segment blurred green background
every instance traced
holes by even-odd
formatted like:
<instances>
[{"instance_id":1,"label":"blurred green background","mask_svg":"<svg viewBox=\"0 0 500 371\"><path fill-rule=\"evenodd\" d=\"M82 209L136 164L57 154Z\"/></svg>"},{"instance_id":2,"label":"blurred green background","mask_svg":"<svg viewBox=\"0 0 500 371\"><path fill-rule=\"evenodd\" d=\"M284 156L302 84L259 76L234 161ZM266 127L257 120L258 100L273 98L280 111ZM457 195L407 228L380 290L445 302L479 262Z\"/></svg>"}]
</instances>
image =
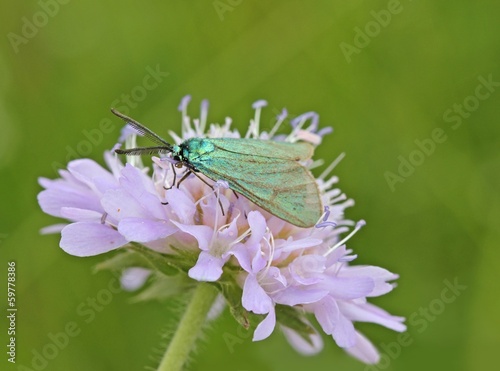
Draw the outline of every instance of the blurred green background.
<instances>
[{"instance_id":1,"label":"blurred green background","mask_svg":"<svg viewBox=\"0 0 500 371\"><path fill-rule=\"evenodd\" d=\"M54 168L72 158L71 150L102 162L102 152L114 145L122 124L108 112L113 104L166 137L168 130L180 131L180 117L176 107L183 96L192 93L191 116L197 116L200 99L210 99L209 121L222 122L227 115L233 117L236 127L244 129L253 115L251 103L260 98L270 102L263 114L262 128L269 129L273 117L285 106L293 116L311 110L319 112L322 126L333 125L335 130L317 151L317 157L330 161L346 151L345 160L336 168L342 190L357 201L346 215L352 219L366 218L368 225L348 243L359 255L358 264L381 265L401 275L396 291L372 301L393 313L408 317L409 337L397 346L398 334L375 325L362 324L358 326L385 354L378 370L491 370L500 340L498 285L499 243L499 176L500 30L498 2L371 1L259 2L249 0L112 2L41 1L4 2L0 18L1 49L0 62L1 277L1 308L6 308L7 261L17 262L17 364L10 365L4 352L0 364L1 370L142 370L156 365L155 359L162 348L162 334L175 309L168 303L129 304L130 293L105 294L114 279L111 273L92 274L93 267L105 257L79 258L67 255L58 247L59 235L40 236L38 230L57 221L40 210L36 201L38 176L56 177ZM364 365L346 355L328 337L322 354L309 358L297 355L278 332L266 341L252 344L226 312L209 330L205 342L199 345L191 370L366 370ZM156 86L142 89L148 68L161 71ZM81 143L104 122L110 126L88 146ZM463 286L451 297L441 298L447 280ZM64 331L79 332L65 344L55 335ZM1 342L7 344L7 323L2 313ZM52 358L43 363L35 355L46 347ZM427 144L428 154L418 155L418 142ZM94 297L107 304L92 308L88 302ZM436 128L443 129L438 141L431 139ZM415 162L412 168L398 168L406 160ZM225 344L228 337L234 342L231 348Z\"/></svg>"}]
</instances>

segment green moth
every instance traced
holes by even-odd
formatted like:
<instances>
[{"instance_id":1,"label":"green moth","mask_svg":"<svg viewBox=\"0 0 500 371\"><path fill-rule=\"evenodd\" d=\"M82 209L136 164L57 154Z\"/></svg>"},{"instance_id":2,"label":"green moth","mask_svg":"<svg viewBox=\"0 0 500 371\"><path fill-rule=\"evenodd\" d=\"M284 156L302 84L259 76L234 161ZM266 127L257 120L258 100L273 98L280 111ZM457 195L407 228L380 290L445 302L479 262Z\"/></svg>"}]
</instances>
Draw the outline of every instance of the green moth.
<instances>
[{"instance_id":1,"label":"green moth","mask_svg":"<svg viewBox=\"0 0 500 371\"><path fill-rule=\"evenodd\" d=\"M158 146L127 149L117 149L116 154L135 155L162 153L171 153L174 160L178 161L177 167L184 166L190 171L177 183L177 187L188 174L199 172L214 181L223 180L229 184L229 188L245 197L268 212L294 225L305 228L314 226L321 217L323 210L318 187L312 173L299 162L309 159L312 155L315 147L306 142L292 143L245 138L195 138L187 139L179 145L172 145L138 122L112 109L112 113L121 118L138 132L153 141Z\"/></svg>"}]
</instances>

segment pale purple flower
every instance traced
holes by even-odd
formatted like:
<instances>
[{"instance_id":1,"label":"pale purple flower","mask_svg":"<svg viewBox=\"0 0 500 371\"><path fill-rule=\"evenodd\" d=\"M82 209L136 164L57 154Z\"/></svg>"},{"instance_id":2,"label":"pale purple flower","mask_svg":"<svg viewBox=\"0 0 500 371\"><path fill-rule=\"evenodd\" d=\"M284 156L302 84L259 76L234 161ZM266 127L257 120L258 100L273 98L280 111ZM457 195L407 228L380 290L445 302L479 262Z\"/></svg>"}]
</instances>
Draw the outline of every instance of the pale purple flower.
<instances>
[{"instance_id":1,"label":"pale purple flower","mask_svg":"<svg viewBox=\"0 0 500 371\"><path fill-rule=\"evenodd\" d=\"M116 220L106 217L106 213L101 203L103 195L109 190L113 190L119 186L117 175L123 166L109 153L105 153L105 159L112 172L106 170L94 161L85 159L71 161L68 165L68 170L59 170L61 179L51 180L40 177L39 182L46 189L38 194L38 201L43 211L54 216L67 219L72 222L61 229L61 248L72 255L81 256L89 256L104 253L127 244L128 240L116 230Z\"/></svg>"},{"instance_id":2,"label":"pale purple flower","mask_svg":"<svg viewBox=\"0 0 500 371\"><path fill-rule=\"evenodd\" d=\"M138 267L133 267L124 269L120 278L121 287L127 291L134 291L139 289L143 286L150 275L151 275L152 271L146 268Z\"/></svg>"},{"instance_id":3,"label":"pale purple flower","mask_svg":"<svg viewBox=\"0 0 500 371\"><path fill-rule=\"evenodd\" d=\"M314 228L299 228L272 215L231 190L225 180L208 181L212 188L192 174L176 187L185 170L172 166L177 162L171 156L153 157L152 169L145 168L140 159L130 157L124 166L116 155L106 152L104 157L109 171L92 160L85 159L69 162L67 170L60 170L61 179L51 180L41 178L40 183L45 189L37 196L42 210L48 214L68 220L68 224L45 228L44 232L61 232L61 247L68 253L78 256L91 256L117 249L125 249L132 244L139 244L164 256L191 257L187 268L182 264L185 279L214 282L230 278L242 293L240 300L244 310L261 316L262 320L255 327L253 341L264 340L278 327L296 350L305 355L317 354L324 346L321 337L308 318L314 317L320 328L351 355L366 363L376 363L380 357L374 345L355 329L354 322L372 322L396 331L405 331L402 317L394 316L368 302L369 298L386 294L394 288L392 282L399 276L379 267L350 265L358 257L345 247L349 239L364 225L364 220L357 223L344 218L345 209L355 204L335 186L339 178L329 175L343 155L333 162L317 179L325 212ZM286 109L278 116L276 124L269 133L260 131L260 115L267 102L258 100L253 106L255 114L244 137L293 142L301 140L318 145L331 128L319 129L319 116L314 112L308 112L293 119L290 135L274 136L287 116ZM176 145L191 137L211 137L242 138L242 134L231 128L231 118L226 118L223 124L207 124L208 102L203 100L199 119L191 119L187 114L190 97L186 96L179 106L182 116L181 134L169 132ZM159 276L152 269L130 266L123 269L122 286L128 290L136 290ZM292 325L281 319L279 309L285 307L291 308L304 325L313 329L306 334L297 332ZM127 147L136 146L135 136L126 128L120 140ZM305 166L317 166L318 162L308 161ZM220 313L220 306L211 317Z\"/></svg>"},{"instance_id":4,"label":"pale purple flower","mask_svg":"<svg viewBox=\"0 0 500 371\"><path fill-rule=\"evenodd\" d=\"M315 328L311 325L309 321L305 321L313 330L313 334L308 334L308 338L307 340L300 336L292 329L282 325L281 324L280 329L291 346L299 353L308 356L314 355L318 353L322 350L323 346L323 340L321 336Z\"/></svg>"},{"instance_id":5,"label":"pale purple flower","mask_svg":"<svg viewBox=\"0 0 500 371\"><path fill-rule=\"evenodd\" d=\"M101 204L107 214L107 216L117 221L117 231L129 241L133 241L146 243L158 240L167 237L177 231L177 227L171 223L168 215L168 211L164 206L160 197L157 193L155 186L151 178L147 176L139 169L127 163L119 179L119 187L107 190L103 195L101 200Z\"/></svg>"}]
</instances>

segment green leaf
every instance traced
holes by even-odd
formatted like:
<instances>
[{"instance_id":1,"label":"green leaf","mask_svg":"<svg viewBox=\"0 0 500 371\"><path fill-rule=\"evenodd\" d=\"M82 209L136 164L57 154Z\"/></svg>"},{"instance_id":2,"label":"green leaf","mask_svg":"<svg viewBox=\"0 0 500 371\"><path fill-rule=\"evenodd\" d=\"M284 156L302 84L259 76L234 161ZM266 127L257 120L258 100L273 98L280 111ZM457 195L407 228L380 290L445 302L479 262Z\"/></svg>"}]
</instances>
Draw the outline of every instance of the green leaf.
<instances>
[{"instance_id":1,"label":"green leaf","mask_svg":"<svg viewBox=\"0 0 500 371\"><path fill-rule=\"evenodd\" d=\"M240 325L246 329L252 328L252 324L260 322L262 320L262 316L253 314L245 309L242 305L242 294L243 296L242 288L236 283L235 276L239 273L229 265L225 265L223 273L219 280L214 284L224 297L229 308L231 314Z\"/></svg>"},{"instance_id":2,"label":"green leaf","mask_svg":"<svg viewBox=\"0 0 500 371\"><path fill-rule=\"evenodd\" d=\"M143 245L136 243L132 243L130 249L143 257L148 264L147 268L155 270L168 276L175 275L180 272L186 273L196 263L196 257L194 253L189 253L185 252L181 257L179 254L162 254L145 247ZM177 253L179 250L176 250Z\"/></svg>"}]
</instances>

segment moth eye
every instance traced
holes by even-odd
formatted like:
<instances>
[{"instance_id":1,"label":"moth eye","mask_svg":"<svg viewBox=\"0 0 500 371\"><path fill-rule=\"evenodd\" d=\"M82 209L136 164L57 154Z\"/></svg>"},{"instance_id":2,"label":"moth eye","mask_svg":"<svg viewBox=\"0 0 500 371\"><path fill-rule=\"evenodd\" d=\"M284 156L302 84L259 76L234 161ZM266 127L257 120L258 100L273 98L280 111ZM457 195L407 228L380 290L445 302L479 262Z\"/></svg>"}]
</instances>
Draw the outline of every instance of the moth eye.
<instances>
[{"instance_id":1,"label":"moth eye","mask_svg":"<svg viewBox=\"0 0 500 371\"><path fill-rule=\"evenodd\" d=\"M183 163L181 162L179 162L174 165L178 168L182 168L183 167Z\"/></svg>"}]
</instances>

